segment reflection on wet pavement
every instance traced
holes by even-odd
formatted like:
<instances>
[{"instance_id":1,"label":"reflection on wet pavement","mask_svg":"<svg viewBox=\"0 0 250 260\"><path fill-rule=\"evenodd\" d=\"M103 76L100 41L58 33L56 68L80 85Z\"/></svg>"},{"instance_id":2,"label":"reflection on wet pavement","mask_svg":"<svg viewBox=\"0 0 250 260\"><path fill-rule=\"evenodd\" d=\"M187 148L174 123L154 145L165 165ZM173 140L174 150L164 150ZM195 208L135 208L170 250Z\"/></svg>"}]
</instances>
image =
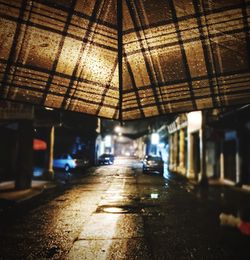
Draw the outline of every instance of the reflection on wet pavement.
<instances>
[{"instance_id":1,"label":"reflection on wet pavement","mask_svg":"<svg viewBox=\"0 0 250 260\"><path fill-rule=\"evenodd\" d=\"M89 174L79 179L77 183L62 190L60 194L51 201L43 202L17 222L8 227L1 227L0 238L3 245L0 252L0 258L7 255L11 257L5 259L83 259L91 260L96 259L182 259L250 259L250 237L244 236L235 228L220 225L219 217L221 213L230 214L245 220L249 218L250 193L245 194L232 187L216 186L202 187L188 181L183 177L165 171L164 178L153 174L142 174L141 162L133 160L125 162L120 160L115 162L115 164L93 168ZM8 250L12 245L17 245L14 250Z\"/></svg>"},{"instance_id":2,"label":"reflection on wet pavement","mask_svg":"<svg viewBox=\"0 0 250 260\"><path fill-rule=\"evenodd\" d=\"M82 259L200 259L205 256L212 257L227 256L232 253L221 250L217 245L217 242L212 241L208 243L207 239L214 237L213 232L220 237L221 233L218 222L218 217L221 209L226 205L232 205L231 203L227 204L232 198L228 197L231 192L227 194L226 189L215 187L203 188L189 182L181 176L177 176L167 172L164 173L164 178L154 175L142 175L140 165L135 166L132 162L128 165L118 162L112 167L108 167L97 170L108 178L112 176L109 187L103 195L95 211L91 216L88 222L85 222L82 230L71 250L69 256L69 260L74 257ZM116 175L111 174L115 171Z\"/></svg>"},{"instance_id":3,"label":"reflection on wet pavement","mask_svg":"<svg viewBox=\"0 0 250 260\"><path fill-rule=\"evenodd\" d=\"M137 185L130 171L128 171L128 167L121 168L121 164L119 167L119 175L113 177L110 181L110 186L103 195L95 212L91 215L89 220L85 223L81 232L74 244L68 256L68 259L119 259L127 254L128 256L135 253L135 248L137 251L140 246L146 249L146 244L141 242L144 240L143 220L141 214L136 214L140 209L136 205L139 200L136 187L129 188L129 193L125 193L130 185ZM146 258L145 251L144 249L142 256ZM132 259L130 256L128 259Z\"/></svg>"},{"instance_id":4,"label":"reflection on wet pavement","mask_svg":"<svg viewBox=\"0 0 250 260\"><path fill-rule=\"evenodd\" d=\"M165 171L163 179L155 175L141 175L140 167L133 167L132 172L119 167L119 174L113 177L109 188L98 205L96 212L92 215L89 222L84 226L82 231L71 251L69 256L80 256L84 259L86 252L91 251L91 255L97 259L200 259L205 256L212 258L219 256L227 257L236 254L219 247L215 241L211 240L214 236L213 232L223 240L223 233L219 226L218 217L221 209L232 205L232 211L235 203L227 203L232 201L232 192L227 193L226 189L218 187L210 187L204 188L189 182L181 176L176 176ZM113 252L114 248L117 248L117 253ZM117 161L114 167L119 166ZM112 170L110 166L109 173L110 175ZM138 251L139 247L144 252ZM210 242L206 241L210 237ZM129 254L129 250L134 253ZM101 249L99 252L96 247ZM122 164L124 168L126 164Z\"/></svg>"}]
</instances>

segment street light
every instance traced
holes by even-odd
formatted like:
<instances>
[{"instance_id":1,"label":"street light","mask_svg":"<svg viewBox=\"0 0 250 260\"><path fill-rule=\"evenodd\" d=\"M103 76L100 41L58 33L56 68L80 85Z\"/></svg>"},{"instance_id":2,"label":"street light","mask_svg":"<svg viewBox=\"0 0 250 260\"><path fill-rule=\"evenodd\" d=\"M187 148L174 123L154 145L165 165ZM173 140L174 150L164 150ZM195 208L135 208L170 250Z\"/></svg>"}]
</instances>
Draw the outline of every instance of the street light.
<instances>
[{"instance_id":1,"label":"street light","mask_svg":"<svg viewBox=\"0 0 250 260\"><path fill-rule=\"evenodd\" d=\"M160 140L159 135L158 133L152 133L151 138L151 142L154 146L155 145L159 144L159 138Z\"/></svg>"},{"instance_id":2,"label":"street light","mask_svg":"<svg viewBox=\"0 0 250 260\"><path fill-rule=\"evenodd\" d=\"M189 132L197 131L197 130L201 129L202 123L202 115L201 111L193 111L195 112L191 112L187 114L188 122L188 126Z\"/></svg>"},{"instance_id":3,"label":"street light","mask_svg":"<svg viewBox=\"0 0 250 260\"><path fill-rule=\"evenodd\" d=\"M111 147L111 137L112 136L109 135L105 136L104 143L105 141L105 147Z\"/></svg>"},{"instance_id":4,"label":"street light","mask_svg":"<svg viewBox=\"0 0 250 260\"><path fill-rule=\"evenodd\" d=\"M116 126L114 130L115 132L119 134L120 132L121 134L122 128L120 126Z\"/></svg>"}]
</instances>

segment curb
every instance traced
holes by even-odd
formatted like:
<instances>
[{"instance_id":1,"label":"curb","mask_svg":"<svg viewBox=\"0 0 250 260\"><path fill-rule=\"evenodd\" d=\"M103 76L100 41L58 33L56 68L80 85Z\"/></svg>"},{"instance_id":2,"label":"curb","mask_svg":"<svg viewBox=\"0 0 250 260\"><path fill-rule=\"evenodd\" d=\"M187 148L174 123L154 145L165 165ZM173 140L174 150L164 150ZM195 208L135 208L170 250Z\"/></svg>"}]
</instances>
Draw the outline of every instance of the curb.
<instances>
[{"instance_id":1,"label":"curb","mask_svg":"<svg viewBox=\"0 0 250 260\"><path fill-rule=\"evenodd\" d=\"M0 206L1 208L1 204L11 204L20 203L26 200L28 200L40 194L46 189L48 189L56 187L56 186L57 185L52 182L42 181L39 183L39 181L32 181L32 187L28 189L22 190L15 190L14 187L14 183L13 181L10 185L10 182L6 183L6 187L4 187L4 184L2 184L3 188L1 189L0 196Z\"/></svg>"}]
</instances>

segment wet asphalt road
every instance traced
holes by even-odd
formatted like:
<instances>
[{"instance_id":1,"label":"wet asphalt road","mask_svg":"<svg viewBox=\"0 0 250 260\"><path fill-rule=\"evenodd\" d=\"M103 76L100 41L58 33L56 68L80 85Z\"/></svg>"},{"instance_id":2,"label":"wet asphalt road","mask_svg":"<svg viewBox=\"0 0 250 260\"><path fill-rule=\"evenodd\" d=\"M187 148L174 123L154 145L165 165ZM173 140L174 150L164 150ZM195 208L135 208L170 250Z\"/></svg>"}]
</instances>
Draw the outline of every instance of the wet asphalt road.
<instances>
[{"instance_id":1,"label":"wet asphalt road","mask_svg":"<svg viewBox=\"0 0 250 260\"><path fill-rule=\"evenodd\" d=\"M249 193L240 192L235 189L223 187L217 187L202 188L191 184L181 177L165 172L165 179L155 175L143 175L141 169L141 163L132 161L118 161L114 166L103 166L94 168L86 174L69 184L59 185L56 189L48 190L38 197L32 200L12 207L0 213L0 259L130 259L250 259L250 237L241 234L236 228L220 226L218 216L222 212L237 214L247 217L250 198Z\"/></svg>"}]
</instances>

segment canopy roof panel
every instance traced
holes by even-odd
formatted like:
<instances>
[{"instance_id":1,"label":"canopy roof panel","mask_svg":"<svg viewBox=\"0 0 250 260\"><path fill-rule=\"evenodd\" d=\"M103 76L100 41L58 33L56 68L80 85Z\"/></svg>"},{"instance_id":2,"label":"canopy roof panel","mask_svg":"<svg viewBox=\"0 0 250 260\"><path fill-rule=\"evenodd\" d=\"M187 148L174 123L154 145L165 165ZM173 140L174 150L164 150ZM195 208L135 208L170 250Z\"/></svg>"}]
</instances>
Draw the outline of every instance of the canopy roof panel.
<instances>
[{"instance_id":1,"label":"canopy roof panel","mask_svg":"<svg viewBox=\"0 0 250 260\"><path fill-rule=\"evenodd\" d=\"M61 1L51 0L1 0L0 8L0 98L90 114L112 119L128 120L201 109L250 103L250 77L249 26L250 0L202 0L198 1L184 0L122 0L123 24L117 22L117 0L68 0ZM122 44L122 57L120 60L118 44ZM118 33L122 32L122 41L119 41ZM118 68L122 60L122 71ZM117 27L122 24L122 28Z\"/></svg>"}]
</instances>

